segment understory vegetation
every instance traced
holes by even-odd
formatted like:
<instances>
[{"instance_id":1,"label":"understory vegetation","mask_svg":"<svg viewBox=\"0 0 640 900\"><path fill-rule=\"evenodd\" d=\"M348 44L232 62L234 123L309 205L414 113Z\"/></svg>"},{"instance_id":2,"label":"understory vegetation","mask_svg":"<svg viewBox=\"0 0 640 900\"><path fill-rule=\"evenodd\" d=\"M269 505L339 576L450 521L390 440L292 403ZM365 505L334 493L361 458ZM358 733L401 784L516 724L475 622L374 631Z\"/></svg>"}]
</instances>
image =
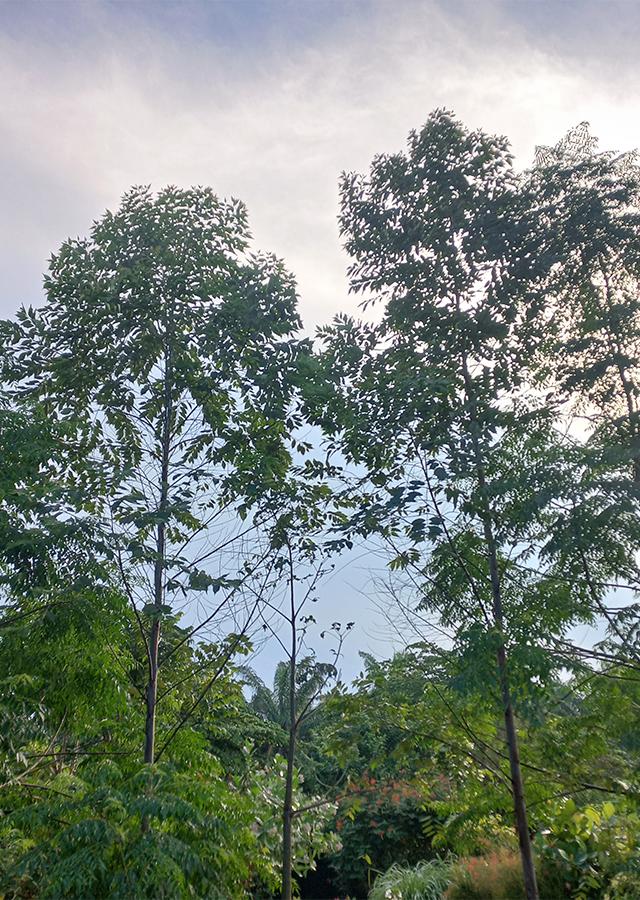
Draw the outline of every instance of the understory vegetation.
<instances>
[{"instance_id":1,"label":"understory vegetation","mask_svg":"<svg viewBox=\"0 0 640 900\"><path fill-rule=\"evenodd\" d=\"M88 239L67 241L51 259L44 305L0 324L0 900L175 898L319 900L638 900L640 882L640 171L635 155L599 152L584 123L551 148L538 148L533 169L516 173L506 139L468 130L448 112L437 109L400 154L376 156L368 174L342 176L340 229L350 261L350 290L383 309L375 324L341 315L310 340L302 335L294 279L279 259L252 249L245 206L202 188L133 189L95 224ZM385 560L387 575L376 586L376 604L402 625L403 649L384 661L363 653L361 677L348 686L339 679L340 656L353 622L326 622L321 597L342 553L355 547ZM281 660L269 685L256 674L253 653L264 639L279 643ZM309 633L317 624L332 649L321 659L309 647Z\"/></svg>"}]
</instances>

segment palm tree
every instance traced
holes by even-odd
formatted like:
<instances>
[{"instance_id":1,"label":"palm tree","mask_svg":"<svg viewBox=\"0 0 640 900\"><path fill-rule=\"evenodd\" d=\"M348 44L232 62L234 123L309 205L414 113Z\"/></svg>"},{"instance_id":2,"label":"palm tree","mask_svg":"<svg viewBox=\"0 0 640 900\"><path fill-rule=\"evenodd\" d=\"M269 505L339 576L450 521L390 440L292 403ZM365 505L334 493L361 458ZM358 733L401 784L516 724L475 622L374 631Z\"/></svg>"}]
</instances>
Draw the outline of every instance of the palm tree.
<instances>
[{"instance_id":1,"label":"palm tree","mask_svg":"<svg viewBox=\"0 0 640 900\"><path fill-rule=\"evenodd\" d=\"M252 691L248 704L257 717L266 722L274 725L278 728L277 743L269 748L268 756L280 751L288 759L289 738L292 724L291 711L291 660L278 662L275 670L272 690L267 686L254 670L247 666L241 667L240 671L244 682ZM303 744L309 740L319 706L319 701L328 681L338 673L333 664L316 662L315 657L309 655L296 662L294 675L295 695L295 717L293 721L297 739ZM302 756L310 762L303 749Z\"/></svg>"}]
</instances>

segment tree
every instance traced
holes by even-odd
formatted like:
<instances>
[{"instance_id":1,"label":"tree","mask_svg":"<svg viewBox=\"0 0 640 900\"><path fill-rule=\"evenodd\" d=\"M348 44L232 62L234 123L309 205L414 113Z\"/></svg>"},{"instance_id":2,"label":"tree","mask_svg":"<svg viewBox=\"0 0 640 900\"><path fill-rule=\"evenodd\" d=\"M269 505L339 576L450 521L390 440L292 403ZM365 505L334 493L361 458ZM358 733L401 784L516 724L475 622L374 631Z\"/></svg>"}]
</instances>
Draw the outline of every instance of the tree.
<instances>
[{"instance_id":1,"label":"tree","mask_svg":"<svg viewBox=\"0 0 640 900\"><path fill-rule=\"evenodd\" d=\"M93 567L92 575L96 582L105 583L109 578L92 557L88 547L95 538L94 523L90 516L79 514L77 502L80 474L69 455L72 448L82 447L86 434L78 422L66 418L53 423L42 406L31 403L15 403L0 389L0 590L9 607L17 601L31 600L37 612L44 611L51 600L48 589L61 581L88 576L88 569ZM13 609L16 615L29 616L23 609Z\"/></svg>"},{"instance_id":2,"label":"tree","mask_svg":"<svg viewBox=\"0 0 640 900\"><path fill-rule=\"evenodd\" d=\"M297 655L277 664L272 691L249 669L242 670L245 682L253 691L249 705L258 718L271 726L268 736L267 769L279 770L282 781L280 788L271 792L271 801L276 807L280 837L279 843L280 851L279 867L282 872L282 900L291 900L294 888L293 875L304 876L315 867L318 856L335 848L338 841L338 835L327 833L324 827L332 817L335 807L326 795L317 796L308 789L306 772L308 757L304 751L309 749L314 736L311 732L322 695L328 683L337 673L334 664L317 662L312 655L298 659ZM306 830L309 840L305 845L300 839ZM274 755L274 743L280 745Z\"/></svg>"},{"instance_id":3,"label":"tree","mask_svg":"<svg viewBox=\"0 0 640 900\"><path fill-rule=\"evenodd\" d=\"M584 122L571 131L554 147L537 147L535 167L526 175L533 206L540 224L540 247L548 261L548 272L535 287L537 302L533 324L544 337L531 364L539 383L563 401L562 415L565 428L576 436L576 445L582 450L583 474L574 480L577 489L567 497L572 507L556 520L549 552L564 555L564 576L587 580L594 605L607 623L610 638L625 658L640 664L637 604L611 596L610 584L635 590L639 582L635 558L638 544L640 461L640 173L636 153L596 152L597 142Z\"/></svg>"},{"instance_id":4,"label":"tree","mask_svg":"<svg viewBox=\"0 0 640 900\"><path fill-rule=\"evenodd\" d=\"M221 648L190 640L190 632L169 619L163 622L163 645L173 652L165 664L165 678L175 689L158 702L166 730L180 724L186 709L198 705L154 767L139 765L139 695L144 690L144 647L132 610L115 590L78 589L62 581L49 587L47 606L38 610L23 599L22 614L17 619L13 609L0 619L0 721L3 726L0 741L0 889L22 895L35 889L43 896L191 896L194 888L203 896L246 897L254 877L276 887L280 882L281 854L269 845L269 836L254 831L257 816L266 821L268 797L278 792L279 778L256 770L243 748L253 734L238 681L232 681L232 667L227 665L210 686L211 671L220 667ZM310 821L302 816L294 848L295 857L302 857L312 841L306 832Z\"/></svg>"},{"instance_id":5,"label":"tree","mask_svg":"<svg viewBox=\"0 0 640 900\"><path fill-rule=\"evenodd\" d=\"M310 798L308 806L296 809L294 805L294 787L296 754L301 733L310 723L319 701L329 682L337 676L337 665L344 637L354 624L349 622L343 631L340 623L335 622L322 635L330 631L337 640L331 663L317 661L305 644L307 629L316 620L308 611L308 604L317 600L315 593L319 582L327 570L331 553L342 541L329 541L326 532L328 524L345 524L341 495L333 492L324 479L325 467L311 460L292 468L292 477L286 480L278 491L272 491L268 502L274 513L274 523L269 532L271 578L268 591L264 592L261 613L264 628L277 640L287 657L276 669L273 694L254 678L252 705L258 714L279 724L285 736L286 778L282 812L283 852L282 900L291 900L293 885L293 821L309 810L326 803ZM283 624L289 634L283 638L279 634Z\"/></svg>"},{"instance_id":6,"label":"tree","mask_svg":"<svg viewBox=\"0 0 640 900\"><path fill-rule=\"evenodd\" d=\"M239 580L228 575L233 549L258 522L250 512L264 489L277 483L289 465L287 415L297 357L302 345L291 337L299 324L293 280L274 257L249 254L246 210L239 201L221 201L208 189L180 190L171 186L154 197L147 188L132 188L116 213L107 212L93 227L89 240L68 240L52 259L45 285L48 299L42 310L20 310L16 321L2 326L11 343L4 369L16 396L37 400L55 422L71 416L86 429L83 445L76 444L74 464L82 470L83 510L100 518L111 561L130 600L141 632L148 669L144 761L154 763L159 674L175 650L161 647L162 623L198 592L223 590L224 600L197 627L211 623L239 589ZM209 687L234 649L233 642L210 672Z\"/></svg>"},{"instance_id":7,"label":"tree","mask_svg":"<svg viewBox=\"0 0 640 900\"><path fill-rule=\"evenodd\" d=\"M503 716L516 825L528 898L538 897L528 825L514 707L550 678L558 664L548 652L573 621L591 618L583 584L558 586L552 572L540 572L536 554L563 449L551 426L551 414L535 393L527 394L523 376L521 333L528 327L530 279L537 277L530 199L513 172L506 140L466 130L446 112L436 111L421 131L410 134L408 153L375 157L370 176L343 176L341 225L350 257L351 290L365 294L364 305L379 300L387 302L380 326L368 326L343 318L324 331L327 386L324 396L313 395L308 403L338 449L366 470L377 493L355 519L362 532L377 531L395 548L391 567L413 573L421 610L437 615L466 667L466 683L496 691Z\"/></svg>"}]
</instances>

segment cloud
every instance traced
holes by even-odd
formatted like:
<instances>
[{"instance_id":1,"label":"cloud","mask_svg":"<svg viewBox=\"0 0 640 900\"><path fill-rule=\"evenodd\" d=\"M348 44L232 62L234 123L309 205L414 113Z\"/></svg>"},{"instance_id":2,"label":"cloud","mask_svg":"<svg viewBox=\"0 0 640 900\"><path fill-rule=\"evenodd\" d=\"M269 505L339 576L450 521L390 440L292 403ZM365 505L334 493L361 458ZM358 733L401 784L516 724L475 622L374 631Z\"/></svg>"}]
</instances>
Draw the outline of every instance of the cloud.
<instances>
[{"instance_id":1,"label":"cloud","mask_svg":"<svg viewBox=\"0 0 640 900\"><path fill-rule=\"evenodd\" d=\"M409 129L420 125L435 106L451 107L468 125L508 134L523 165L531 160L534 143L552 143L581 118L591 119L594 131L623 149L640 142L638 100L578 53L563 58L553 40L549 49L540 33L505 3L384 3L200 3L26 4L34 16L44 6L63 9L62 19L7 21L0 42L2 91L0 167L5 204L0 219L0 264L5 275L0 297L3 314L10 314L20 302L38 302L40 278L47 257L67 236L86 233L92 221L133 183L211 184L221 195L239 196L247 202L258 246L283 256L300 281L303 315L311 327L353 302L346 297L345 267L337 232L337 181L341 169L365 169L375 153L402 149Z\"/></svg>"}]
</instances>

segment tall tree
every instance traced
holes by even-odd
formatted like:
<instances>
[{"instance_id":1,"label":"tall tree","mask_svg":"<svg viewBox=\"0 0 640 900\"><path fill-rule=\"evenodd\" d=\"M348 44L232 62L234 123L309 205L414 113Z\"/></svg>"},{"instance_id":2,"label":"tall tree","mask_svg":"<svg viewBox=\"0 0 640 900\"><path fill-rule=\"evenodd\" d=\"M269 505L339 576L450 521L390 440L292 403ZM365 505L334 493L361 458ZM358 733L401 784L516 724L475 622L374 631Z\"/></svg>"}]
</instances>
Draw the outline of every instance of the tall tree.
<instances>
[{"instance_id":1,"label":"tall tree","mask_svg":"<svg viewBox=\"0 0 640 900\"><path fill-rule=\"evenodd\" d=\"M640 580L636 562L640 519L638 504L640 497L640 170L636 153L597 152L597 142L584 122L572 130L554 147L537 147L535 166L527 175L528 187L540 226L540 246L548 262L548 271L535 287L537 297L535 325L544 338L531 362L539 381L563 401L564 427L575 435L577 444L582 450L583 473L574 479L575 487L555 525L549 551L564 557L564 577L587 580L594 604L607 623L610 637L626 659L640 665L640 621L637 604L610 592L611 583L636 590Z\"/></svg>"},{"instance_id":2,"label":"tall tree","mask_svg":"<svg viewBox=\"0 0 640 900\"><path fill-rule=\"evenodd\" d=\"M351 290L364 293L364 305L381 299L386 305L380 326L366 326L342 319L325 332L325 364L339 389L310 399L319 420L345 454L367 470L379 496L360 513L359 528L381 531L396 549L395 567L413 567L422 608L436 614L447 628L475 683L495 684L503 714L515 816L528 898L538 898L527 817L513 698L525 692L554 665L539 647L581 615L581 586L558 593L553 579L541 577L532 567L542 499L548 498L548 457L558 451L545 408L523 391L518 333L526 327L528 278L535 276L528 197L515 177L506 140L465 130L448 112L436 111L421 131L411 133L407 153L375 157L369 176L343 176L341 226L351 258Z\"/></svg>"},{"instance_id":3,"label":"tall tree","mask_svg":"<svg viewBox=\"0 0 640 900\"><path fill-rule=\"evenodd\" d=\"M84 508L100 517L111 542L111 554L139 622L148 664L144 761L154 762L159 671L171 650L161 655L162 619L181 610L193 591L223 590L224 599L203 618L209 623L237 588L238 580L228 577L232 548L257 522L249 511L264 489L277 483L289 465L286 418L299 345L292 337L298 326L294 281L275 257L250 254L246 209L239 201L220 201L210 189L180 190L171 186L154 197L148 188L132 188L115 213L107 212L93 227L89 239L67 241L52 259L45 283L47 299L42 310L20 310L16 322L3 325L12 342L5 368L17 395L38 400L54 420L73 414L91 434L77 454L83 470ZM238 505L245 520L239 528Z\"/></svg>"},{"instance_id":4,"label":"tall tree","mask_svg":"<svg viewBox=\"0 0 640 900\"><path fill-rule=\"evenodd\" d=\"M332 566L330 555L343 541L328 540L327 527L345 523L344 496L329 487L326 477L331 468L310 460L293 467L292 476L284 482L278 491L272 491L269 503L274 513L274 523L269 532L271 576L268 593L260 606L265 628L280 645L286 658L276 669L273 693L253 678L254 692L252 704L259 715L277 722L284 732L286 776L282 813L283 855L282 899L288 900L292 898L294 862L293 847L294 822L307 810L294 807L294 784L296 757L301 736L309 725L320 698L331 680L337 677L337 665L345 633L354 625L348 622L343 630L340 623L335 622L321 634L323 638L328 631L336 639L331 663L317 661L306 644L307 630L316 621L308 606L317 599L316 591L322 578ZM314 801L312 807L322 805Z\"/></svg>"}]
</instances>

